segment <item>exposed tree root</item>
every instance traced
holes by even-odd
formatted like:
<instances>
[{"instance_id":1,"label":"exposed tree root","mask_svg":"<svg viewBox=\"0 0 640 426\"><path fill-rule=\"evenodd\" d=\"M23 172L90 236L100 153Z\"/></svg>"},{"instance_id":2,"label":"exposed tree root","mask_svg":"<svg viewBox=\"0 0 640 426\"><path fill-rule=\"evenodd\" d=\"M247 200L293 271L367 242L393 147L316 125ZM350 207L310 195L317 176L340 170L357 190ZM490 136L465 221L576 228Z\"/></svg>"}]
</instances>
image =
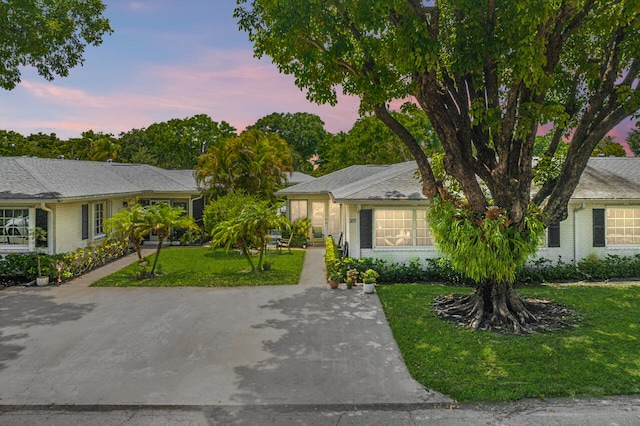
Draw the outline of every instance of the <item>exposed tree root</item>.
<instances>
[{"instance_id":1,"label":"exposed tree root","mask_svg":"<svg viewBox=\"0 0 640 426\"><path fill-rule=\"evenodd\" d=\"M566 307L548 300L520 297L513 289L512 285L486 284L477 288L475 293L470 295L456 295L440 296L435 299L433 305L438 316L443 319L462 326L478 329L494 331L509 334L527 334L543 331L550 331L575 326L580 319L579 315L574 311Z\"/></svg>"}]
</instances>

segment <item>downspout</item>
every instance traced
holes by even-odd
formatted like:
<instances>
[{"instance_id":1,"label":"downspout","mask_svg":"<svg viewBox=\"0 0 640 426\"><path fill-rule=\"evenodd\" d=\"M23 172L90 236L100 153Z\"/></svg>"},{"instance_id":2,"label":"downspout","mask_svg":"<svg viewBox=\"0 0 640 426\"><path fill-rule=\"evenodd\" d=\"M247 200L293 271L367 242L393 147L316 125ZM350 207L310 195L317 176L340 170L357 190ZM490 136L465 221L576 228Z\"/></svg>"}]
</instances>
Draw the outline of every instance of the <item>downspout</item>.
<instances>
[{"instance_id":1,"label":"downspout","mask_svg":"<svg viewBox=\"0 0 640 426\"><path fill-rule=\"evenodd\" d=\"M53 210L47 207L44 202L40 202L40 209L48 213L47 220L47 229L48 227L47 234L47 254L53 254L51 248L52 250L52 243L55 239L55 233L52 238L48 238L52 234L53 228Z\"/></svg>"},{"instance_id":2,"label":"downspout","mask_svg":"<svg viewBox=\"0 0 640 426\"><path fill-rule=\"evenodd\" d=\"M582 203L580 206L573 209L573 263L576 264L577 262L577 244L576 223L576 213L580 211L585 209L585 203Z\"/></svg>"}]
</instances>

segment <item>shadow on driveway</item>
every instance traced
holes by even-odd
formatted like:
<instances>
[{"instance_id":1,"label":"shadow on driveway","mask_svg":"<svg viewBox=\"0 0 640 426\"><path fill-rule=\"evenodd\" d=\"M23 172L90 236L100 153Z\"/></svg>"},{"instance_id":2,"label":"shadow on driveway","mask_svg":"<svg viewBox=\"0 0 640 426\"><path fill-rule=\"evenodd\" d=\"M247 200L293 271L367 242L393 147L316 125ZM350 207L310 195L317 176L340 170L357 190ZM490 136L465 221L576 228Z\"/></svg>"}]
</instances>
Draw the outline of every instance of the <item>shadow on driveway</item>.
<instances>
[{"instance_id":1,"label":"shadow on driveway","mask_svg":"<svg viewBox=\"0 0 640 426\"><path fill-rule=\"evenodd\" d=\"M234 369L239 381L236 386L241 392L233 398L240 404L259 404L267 402L271 404L341 404L400 403L404 404L449 401L445 397L425 389L411 378L400 355L376 295L365 294L359 288L331 290L325 287L311 287L300 292L273 300L259 308L278 312L280 318L253 325L257 329L277 330L278 340L263 340L263 349L269 356L252 367L239 366Z\"/></svg>"},{"instance_id":2,"label":"shadow on driveway","mask_svg":"<svg viewBox=\"0 0 640 426\"><path fill-rule=\"evenodd\" d=\"M26 347L15 343L29 337L27 329L34 326L53 325L68 321L77 321L95 308L95 304L91 303L78 304L72 303L57 303L48 289L8 289L0 293L0 369L6 368L6 362L18 358L20 353Z\"/></svg>"}]
</instances>

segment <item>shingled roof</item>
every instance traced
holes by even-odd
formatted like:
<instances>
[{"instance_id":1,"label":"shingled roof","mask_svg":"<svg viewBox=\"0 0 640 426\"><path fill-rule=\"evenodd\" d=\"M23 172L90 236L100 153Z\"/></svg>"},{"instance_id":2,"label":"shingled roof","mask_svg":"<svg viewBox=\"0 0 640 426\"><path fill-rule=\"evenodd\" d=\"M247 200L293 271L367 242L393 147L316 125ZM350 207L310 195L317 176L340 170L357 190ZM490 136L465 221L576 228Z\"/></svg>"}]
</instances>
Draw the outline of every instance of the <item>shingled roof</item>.
<instances>
[{"instance_id":1,"label":"shingled roof","mask_svg":"<svg viewBox=\"0 0 640 426\"><path fill-rule=\"evenodd\" d=\"M425 200L420 183L415 177L417 166L415 162L405 162L389 165L352 166L318 178L314 181L296 185L277 192L281 195L330 194L336 202L351 203L372 200ZM572 197L575 200L595 199L640 200L640 157L594 157L589 159L588 164Z\"/></svg>"},{"instance_id":2,"label":"shingled roof","mask_svg":"<svg viewBox=\"0 0 640 426\"><path fill-rule=\"evenodd\" d=\"M83 161L27 157L0 157L0 172L3 176L0 180L0 200L59 200L105 196L119 196L140 195L153 192L197 194L199 191L191 170L167 170L149 165Z\"/></svg>"},{"instance_id":3,"label":"shingled roof","mask_svg":"<svg viewBox=\"0 0 640 426\"><path fill-rule=\"evenodd\" d=\"M587 167L583 173L580 181L571 199L599 199L640 200L640 157L594 157L590 159Z\"/></svg>"}]
</instances>

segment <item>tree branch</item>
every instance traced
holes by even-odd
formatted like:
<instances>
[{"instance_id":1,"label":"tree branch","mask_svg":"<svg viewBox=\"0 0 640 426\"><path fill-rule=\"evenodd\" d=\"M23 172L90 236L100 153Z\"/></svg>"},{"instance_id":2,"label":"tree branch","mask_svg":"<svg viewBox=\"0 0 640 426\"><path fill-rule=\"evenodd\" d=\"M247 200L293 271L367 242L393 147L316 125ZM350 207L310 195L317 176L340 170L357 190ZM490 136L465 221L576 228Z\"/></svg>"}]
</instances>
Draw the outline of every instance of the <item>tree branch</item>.
<instances>
[{"instance_id":1,"label":"tree branch","mask_svg":"<svg viewBox=\"0 0 640 426\"><path fill-rule=\"evenodd\" d=\"M384 104L374 107L374 114L403 141L415 159L422 178L423 194L428 198L434 197L437 193L437 184L427 157L420 145L412 134L397 120L392 116Z\"/></svg>"}]
</instances>

